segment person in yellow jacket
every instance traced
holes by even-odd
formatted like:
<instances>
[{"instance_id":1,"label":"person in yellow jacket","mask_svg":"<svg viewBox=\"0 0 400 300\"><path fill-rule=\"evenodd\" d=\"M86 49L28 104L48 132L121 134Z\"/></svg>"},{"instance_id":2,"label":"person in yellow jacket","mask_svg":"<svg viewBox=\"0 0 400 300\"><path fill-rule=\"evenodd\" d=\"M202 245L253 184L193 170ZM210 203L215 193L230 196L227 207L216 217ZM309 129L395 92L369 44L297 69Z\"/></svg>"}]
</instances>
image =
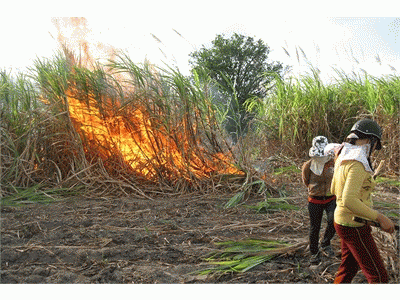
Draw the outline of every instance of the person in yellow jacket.
<instances>
[{"instance_id":1,"label":"person in yellow jacket","mask_svg":"<svg viewBox=\"0 0 400 300\"><path fill-rule=\"evenodd\" d=\"M341 240L341 263L335 277L334 283L350 283L361 268L369 283L388 283L388 275L378 249L371 233L371 226L353 221L353 217L360 217L378 222L383 230L389 233L393 233L394 225L392 221L382 214L372 208L371 193L375 185L370 157L372 151L381 149L381 139L382 131L380 127L374 120L364 119L355 123L350 134L338 150L331 187L331 193L337 195L336 206L334 217L334 227Z\"/></svg>"}]
</instances>

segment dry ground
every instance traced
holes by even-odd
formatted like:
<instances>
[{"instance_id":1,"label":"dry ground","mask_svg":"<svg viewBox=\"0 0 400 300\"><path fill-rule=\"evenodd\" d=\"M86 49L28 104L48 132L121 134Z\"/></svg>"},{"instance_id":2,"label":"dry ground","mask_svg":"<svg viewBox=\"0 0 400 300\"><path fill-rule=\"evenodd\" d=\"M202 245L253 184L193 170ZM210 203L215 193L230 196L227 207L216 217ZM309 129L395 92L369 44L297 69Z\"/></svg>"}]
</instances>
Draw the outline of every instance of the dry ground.
<instances>
[{"instance_id":1,"label":"dry ground","mask_svg":"<svg viewBox=\"0 0 400 300\"><path fill-rule=\"evenodd\" d=\"M224 196L188 195L184 197L160 197L153 200L127 198L115 199L67 199L49 204L32 204L21 206L2 206L1 211L1 283L209 283L332 283L340 258L324 258L321 265L316 268L310 268L307 246L308 232L308 215L306 207L305 189L300 184L288 185L290 203L299 206L300 210L283 211L267 214L259 213L242 205L227 210L223 207L227 200ZM198 275L197 271L210 267L203 257L218 248L216 241L241 240L246 238L283 240L298 246L295 251L277 257L246 272L208 275ZM398 201L399 190L378 186L379 198L392 203ZM390 268L391 283L398 283L398 267ZM334 249L339 253L339 242L336 236L333 241ZM353 282L365 282L364 276L360 273ZM254 204L262 199L250 198L245 204Z\"/></svg>"}]
</instances>

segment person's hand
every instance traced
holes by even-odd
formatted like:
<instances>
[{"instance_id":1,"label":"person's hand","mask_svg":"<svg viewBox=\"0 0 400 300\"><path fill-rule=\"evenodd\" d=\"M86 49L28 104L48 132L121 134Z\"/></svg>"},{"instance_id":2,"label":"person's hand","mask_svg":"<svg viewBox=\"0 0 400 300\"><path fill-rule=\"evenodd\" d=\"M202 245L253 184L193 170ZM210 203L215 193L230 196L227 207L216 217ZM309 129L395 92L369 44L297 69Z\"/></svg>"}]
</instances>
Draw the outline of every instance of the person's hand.
<instances>
[{"instance_id":1,"label":"person's hand","mask_svg":"<svg viewBox=\"0 0 400 300\"><path fill-rule=\"evenodd\" d=\"M394 231L394 223L388 218L384 215L380 213L378 213L377 221L380 225L382 230L389 233L393 233Z\"/></svg>"}]
</instances>

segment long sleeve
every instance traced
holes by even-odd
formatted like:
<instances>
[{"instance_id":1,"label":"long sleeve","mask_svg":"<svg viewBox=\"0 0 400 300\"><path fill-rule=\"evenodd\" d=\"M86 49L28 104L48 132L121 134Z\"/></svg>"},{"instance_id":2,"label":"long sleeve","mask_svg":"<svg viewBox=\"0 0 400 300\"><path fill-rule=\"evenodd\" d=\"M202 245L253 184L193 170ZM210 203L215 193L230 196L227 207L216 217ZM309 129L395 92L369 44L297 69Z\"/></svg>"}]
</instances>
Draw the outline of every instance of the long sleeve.
<instances>
[{"instance_id":1,"label":"long sleeve","mask_svg":"<svg viewBox=\"0 0 400 300\"><path fill-rule=\"evenodd\" d=\"M349 166L346 180L344 185L343 190L342 196L343 206L347 208L356 215L370 219L375 220L377 217L377 212L365 204L360 200L360 191L364 188L363 184L365 180L365 176L360 176L360 174L369 174L365 172L363 165L360 163L354 163Z\"/></svg>"},{"instance_id":2,"label":"long sleeve","mask_svg":"<svg viewBox=\"0 0 400 300\"><path fill-rule=\"evenodd\" d=\"M336 161L333 180L331 187L331 192L335 194L337 198L337 207L335 211L335 222L341 225L348 226L360 226L360 224L353 221L353 217L357 216L373 220L376 220L378 212L372 209L372 204L370 196L374 186L371 175L366 171L361 163L357 161Z\"/></svg>"},{"instance_id":3,"label":"long sleeve","mask_svg":"<svg viewBox=\"0 0 400 300\"><path fill-rule=\"evenodd\" d=\"M305 162L302 167L302 180L305 185L308 186L310 181L310 172L311 174L310 165L311 161L310 160L306 162Z\"/></svg>"}]
</instances>

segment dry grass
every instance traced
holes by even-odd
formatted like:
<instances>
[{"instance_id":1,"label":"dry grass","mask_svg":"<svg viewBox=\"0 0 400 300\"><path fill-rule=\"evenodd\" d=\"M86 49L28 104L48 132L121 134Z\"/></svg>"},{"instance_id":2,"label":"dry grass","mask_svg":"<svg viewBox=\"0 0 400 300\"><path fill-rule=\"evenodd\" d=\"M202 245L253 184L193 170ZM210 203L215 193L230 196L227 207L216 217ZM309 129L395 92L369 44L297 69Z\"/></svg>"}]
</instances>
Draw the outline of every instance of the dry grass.
<instances>
[{"instance_id":1,"label":"dry grass","mask_svg":"<svg viewBox=\"0 0 400 300\"><path fill-rule=\"evenodd\" d=\"M399 237L399 232L394 232L396 233L390 234L386 233L381 230L377 229L373 229L373 235L377 244L379 249L381 250L381 254L387 269L393 282L400 282L400 258Z\"/></svg>"}]
</instances>

